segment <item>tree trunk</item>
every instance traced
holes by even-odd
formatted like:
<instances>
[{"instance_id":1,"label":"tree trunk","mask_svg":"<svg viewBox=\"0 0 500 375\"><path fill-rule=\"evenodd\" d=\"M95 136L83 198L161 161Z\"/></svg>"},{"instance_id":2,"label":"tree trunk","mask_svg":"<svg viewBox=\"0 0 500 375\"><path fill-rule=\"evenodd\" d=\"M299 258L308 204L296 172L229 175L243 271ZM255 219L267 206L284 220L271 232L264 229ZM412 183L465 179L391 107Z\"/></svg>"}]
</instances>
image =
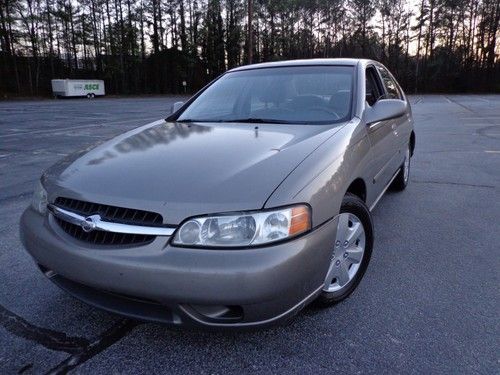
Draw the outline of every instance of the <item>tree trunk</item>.
<instances>
[{"instance_id":1,"label":"tree trunk","mask_svg":"<svg viewBox=\"0 0 500 375\"><path fill-rule=\"evenodd\" d=\"M248 59L248 64L252 64L253 62L253 29L252 25L253 21L253 0L248 0L248 24L247 39L248 37L247 43L248 49L247 53Z\"/></svg>"}]
</instances>

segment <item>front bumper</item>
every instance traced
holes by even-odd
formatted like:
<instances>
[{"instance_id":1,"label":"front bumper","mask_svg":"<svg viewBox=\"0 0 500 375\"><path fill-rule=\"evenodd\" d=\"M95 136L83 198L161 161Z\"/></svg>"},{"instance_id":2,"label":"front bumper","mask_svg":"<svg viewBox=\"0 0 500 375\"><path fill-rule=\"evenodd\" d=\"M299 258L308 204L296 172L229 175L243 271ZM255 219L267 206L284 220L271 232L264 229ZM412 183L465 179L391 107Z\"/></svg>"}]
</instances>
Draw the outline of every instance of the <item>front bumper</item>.
<instances>
[{"instance_id":1,"label":"front bumper","mask_svg":"<svg viewBox=\"0 0 500 375\"><path fill-rule=\"evenodd\" d=\"M314 298L321 290L329 262L330 250L335 238L336 220L331 220L308 234L288 242L266 247L240 250L193 249L170 246L166 237L158 237L151 243L145 246L122 248L94 248L89 244L78 241L64 233L51 215L44 217L29 207L21 217L21 238L24 245L46 275L59 286L83 301L101 308L133 318L167 323L211 327L243 327L273 324L292 315Z\"/></svg>"}]
</instances>

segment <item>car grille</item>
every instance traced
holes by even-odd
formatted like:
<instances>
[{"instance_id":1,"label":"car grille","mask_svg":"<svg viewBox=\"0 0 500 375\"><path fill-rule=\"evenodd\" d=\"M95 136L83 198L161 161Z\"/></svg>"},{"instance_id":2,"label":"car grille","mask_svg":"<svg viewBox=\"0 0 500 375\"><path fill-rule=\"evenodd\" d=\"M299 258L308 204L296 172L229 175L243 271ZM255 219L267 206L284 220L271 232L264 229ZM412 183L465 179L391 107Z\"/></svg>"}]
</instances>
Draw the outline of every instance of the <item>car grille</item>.
<instances>
[{"instance_id":1,"label":"car grille","mask_svg":"<svg viewBox=\"0 0 500 375\"><path fill-rule=\"evenodd\" d=\"M161 226L163 221L162 216L157 213L146 211L112 206L59 197L55 200L55 205L66 210L85 216L99 214L103 220L118 223L145 226ZM156 236L138 234L116 233L95 230L90 232L86 232L78 225L73 224L56 217L55 220L64 231L71 236L81 241L99 245L144 245L152 242Z\"/></svg>"}]
</instances>

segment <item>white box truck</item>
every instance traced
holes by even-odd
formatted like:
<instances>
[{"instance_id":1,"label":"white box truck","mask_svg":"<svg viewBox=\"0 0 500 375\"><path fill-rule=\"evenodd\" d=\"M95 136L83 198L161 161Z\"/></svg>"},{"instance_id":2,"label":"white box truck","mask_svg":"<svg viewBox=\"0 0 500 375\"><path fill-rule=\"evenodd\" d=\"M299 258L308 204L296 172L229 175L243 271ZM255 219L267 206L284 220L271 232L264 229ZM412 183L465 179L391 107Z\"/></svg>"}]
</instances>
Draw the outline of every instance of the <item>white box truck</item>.
<instances>
[{"instance_id":1,"label":"white box truck","mask_svg":"<svg viewBox=\"0 0 500 375\"><path fill-rule=\"evenodd\" d=\"M52 89L53 93L55 97L83 97L92 98L96 96L101 96L105 95L105 89L103 80L85 80L63 79L51 79Z\"/></svg>"}]
</instances>

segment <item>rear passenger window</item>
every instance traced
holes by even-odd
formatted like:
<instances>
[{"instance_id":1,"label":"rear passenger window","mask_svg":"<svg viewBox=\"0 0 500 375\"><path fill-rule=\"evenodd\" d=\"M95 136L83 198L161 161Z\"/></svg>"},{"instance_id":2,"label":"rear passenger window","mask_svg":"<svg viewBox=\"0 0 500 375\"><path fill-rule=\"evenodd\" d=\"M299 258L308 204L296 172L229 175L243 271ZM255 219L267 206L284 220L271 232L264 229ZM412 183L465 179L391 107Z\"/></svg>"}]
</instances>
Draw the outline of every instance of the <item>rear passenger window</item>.
<instances>
[{"instance_id":1,"label":"rear passenger window","mask_svg":"<svg viewBox=\"0 0 500 375\"><path fill-rule=\"evenodd\" d=\"M387 92L386 98L389 99L402 99L402 96L395 81L394 80L390 75L387 70L382 67L378 67L378 69L382 79Z\"/></svg>"}]
</instances>

